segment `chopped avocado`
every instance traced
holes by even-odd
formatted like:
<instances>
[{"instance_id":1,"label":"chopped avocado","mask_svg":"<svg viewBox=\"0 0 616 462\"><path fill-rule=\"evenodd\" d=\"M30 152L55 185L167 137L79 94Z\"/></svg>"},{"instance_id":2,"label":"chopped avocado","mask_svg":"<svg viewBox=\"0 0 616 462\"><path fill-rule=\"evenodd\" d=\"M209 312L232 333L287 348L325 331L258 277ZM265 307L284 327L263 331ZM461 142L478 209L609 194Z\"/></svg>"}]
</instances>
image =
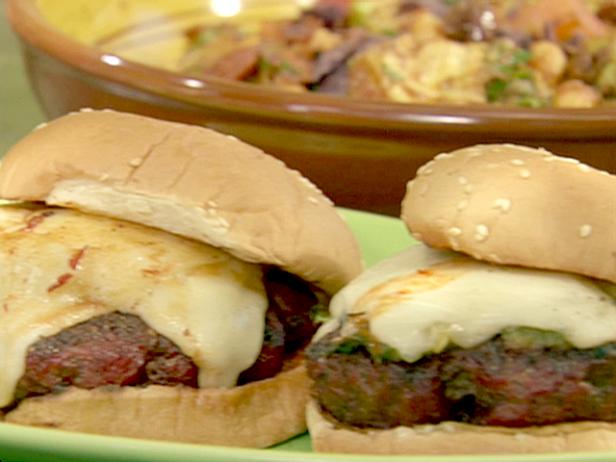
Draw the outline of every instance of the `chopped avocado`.
<instances>
[{"instance_id":1,"label":"chopped avocado","mask_svg":"<svg viewBox=\"0 0 616 462\"><path fill-rule=\"evenodd\" d=\"M401 357L396 349L373 339L366 333L358 332L354 335L346 338L339 342L333 351L333 353L347 354L352 354L363 350L369 353L373 360L380 362L400 361Z\"/></svg>"},{"instance_id":2,"label":"chopped avocado","mask_svg":"<svg viewBox=\"0 0 616 462\"><path fill-rule=\"evenodd\" d=\"M512 350L535 349L547 348L556 349L568 349L573 347L565 338L561 333L529 327L510 327L504 329L500 334L506 348Z\"/></svg>"},{"instance_id":3,"label":"chopped avocado","mask_svg":"<svg viewBox=\"0 0 616 462\"><path fill-rule=\"evenodd\" d=\"M365 348L365 340L363 336L356 335L352 337L346 338L339 343L333 352L336 353L347 354L351 354Z\"/></svg>"},{"instance_id":4,"label":"chopped avocado","mask_svg":"<svg viewBox=\"0 0 616 462\"><path fill-rule=\"evenodd\" d=\"M311 320L316 324L322 324L330 319L330 315L327 304L321 303L316 303L311 307L309 315Z\"/></svg>"}]
</instances>

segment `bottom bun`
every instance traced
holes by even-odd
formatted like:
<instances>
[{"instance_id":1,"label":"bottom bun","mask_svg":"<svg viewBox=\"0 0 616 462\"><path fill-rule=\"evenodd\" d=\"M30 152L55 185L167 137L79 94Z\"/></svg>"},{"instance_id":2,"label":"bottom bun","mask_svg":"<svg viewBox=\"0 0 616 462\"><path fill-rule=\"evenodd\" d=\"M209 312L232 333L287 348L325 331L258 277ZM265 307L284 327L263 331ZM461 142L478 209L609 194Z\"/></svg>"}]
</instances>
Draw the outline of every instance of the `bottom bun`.
<instances>
[{"instance_id":1,"label":"bottom bun","mask_svg":"<svg viewBox=\"0 0 616 462\"><path fill-rule=\"evenodd\" d=\"M267 379L230 389L195 389L184 387L151 386L147 387L105 388L90 390L72 388L60 394L26 399L5 416L5 421L19 424L50 427L88 433L193 443L262 448L278 443L305 431L305 411L308 394L307 378L304 367L300 366Z\"/></svg>"},{"instance_id":2,"label":"bottom bun","mask_svg":"<svg viewBox=\"0 0 616 462\"><path fill-rule=\"evenodd\" d=\"M419 425L415 427L399 427L383 430L350 429L322 414L314 401L310 401L307 407L307 420L314 450L321 452L375 454L439 454L443 455L464 454L544 453L586 451L603 451L616 449L616 424L601 422L581 422L525 428L485 427L455 422L449 422L433 425Z\"/></svg>"}]
</instances>

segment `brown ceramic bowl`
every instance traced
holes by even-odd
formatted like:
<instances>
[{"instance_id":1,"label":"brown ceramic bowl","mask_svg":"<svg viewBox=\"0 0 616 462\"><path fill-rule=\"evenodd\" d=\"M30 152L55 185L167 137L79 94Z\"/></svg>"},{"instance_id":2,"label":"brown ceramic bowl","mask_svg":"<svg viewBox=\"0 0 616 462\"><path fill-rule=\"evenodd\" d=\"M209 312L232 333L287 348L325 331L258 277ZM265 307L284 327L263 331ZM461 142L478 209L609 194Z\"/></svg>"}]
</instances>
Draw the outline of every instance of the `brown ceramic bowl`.
<instances>
[{"instance_id":1,"label":"brown ceramic bowl","mask_svg":"<svg viewBox=\"0 0 616 462\"><path fill-rule=\"evenodd\" d=\"M167 39L170 28L201 19L195 6L209 3L196 0L135 0L110 0L100 3L89 0L8 0L8 17L23 46L23 54L34 91L47 115L54 117L82 107L111 108L206 126L238 137L275 155L313 180L339 205L397 215L406 182L413 177L418 167L440 152L478 143L507 142L544 147L558 154L572 156L597 167L616 172L616 108L570 110L399 104L362 101L322 95L289 93L243 83L233 83L221 80L188 78L177 73L145 64L152 58L152 48L166 52L175 44L149 43ZM260 16L270 17L294 14L302 1L244 0L245 9L233 20L254 21ZM120 56L110 50L115 39L127 34L140 37L136 46ZM139 35L144 23L165 27L157 33ZM148 11L148 19L131 30L131 21L139 16L139 9Z\"/></svg>"}]
</instances>

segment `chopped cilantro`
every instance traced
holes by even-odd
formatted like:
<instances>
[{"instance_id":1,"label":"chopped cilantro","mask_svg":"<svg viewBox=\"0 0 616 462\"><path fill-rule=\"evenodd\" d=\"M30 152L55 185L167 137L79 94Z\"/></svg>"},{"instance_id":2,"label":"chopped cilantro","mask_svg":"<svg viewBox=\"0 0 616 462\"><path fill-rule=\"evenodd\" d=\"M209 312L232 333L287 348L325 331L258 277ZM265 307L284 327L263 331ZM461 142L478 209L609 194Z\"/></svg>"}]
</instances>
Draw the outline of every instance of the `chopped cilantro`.
<instances>
[{"instance_id":1,"label":"chopped cilantro","mask_svg":"<svg viewBox=\"0 0 616 462\"><path fill-rule=\"evenodd\" d=\"M487 82L485 89L487 98L489 102L494 102L502 100L504 95L507 88L507 82L500 78L493 78Z\"/></svg>"},{"instance_id":2,"label":"chopped cilantro","mask_svg":"<svg viewBox=\"0 0 616 462\"><path fill-rule=\"evenodd\" d=\"M532 56L531 51L516 46L508 42L498 42L492 46L488 59L491 77L485 84L485 91L487 102L496 103L494 102L513 103L525 107L542 107L547 103L540 95L535 79L535 75L530 64Z\"/></svg>"}]
</instances>

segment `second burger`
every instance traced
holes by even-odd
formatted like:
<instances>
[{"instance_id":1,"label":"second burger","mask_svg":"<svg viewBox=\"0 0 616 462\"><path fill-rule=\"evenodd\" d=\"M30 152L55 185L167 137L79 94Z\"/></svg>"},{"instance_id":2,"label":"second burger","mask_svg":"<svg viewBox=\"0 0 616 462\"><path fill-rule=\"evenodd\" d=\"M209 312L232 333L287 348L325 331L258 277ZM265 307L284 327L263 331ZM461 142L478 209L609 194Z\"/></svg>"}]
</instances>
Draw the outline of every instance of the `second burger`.
<instances>
[{"instance_id":1,"label":"second burger","mask_svg":"<svg viewBox=\"0 0 616 462\"><path fill-rule=\"evenodd\" d=\"M401 217L416 238L424 242L367 270L336 295L331 305L335 319L321 328L308 352L308 371L315 384L307 421L316 451L392 454L469 454L612 450L616 448L616 177L543 150L511 145L481 145L443 154L424 167L408 186Z\"/></svg>"}]
</instances>

